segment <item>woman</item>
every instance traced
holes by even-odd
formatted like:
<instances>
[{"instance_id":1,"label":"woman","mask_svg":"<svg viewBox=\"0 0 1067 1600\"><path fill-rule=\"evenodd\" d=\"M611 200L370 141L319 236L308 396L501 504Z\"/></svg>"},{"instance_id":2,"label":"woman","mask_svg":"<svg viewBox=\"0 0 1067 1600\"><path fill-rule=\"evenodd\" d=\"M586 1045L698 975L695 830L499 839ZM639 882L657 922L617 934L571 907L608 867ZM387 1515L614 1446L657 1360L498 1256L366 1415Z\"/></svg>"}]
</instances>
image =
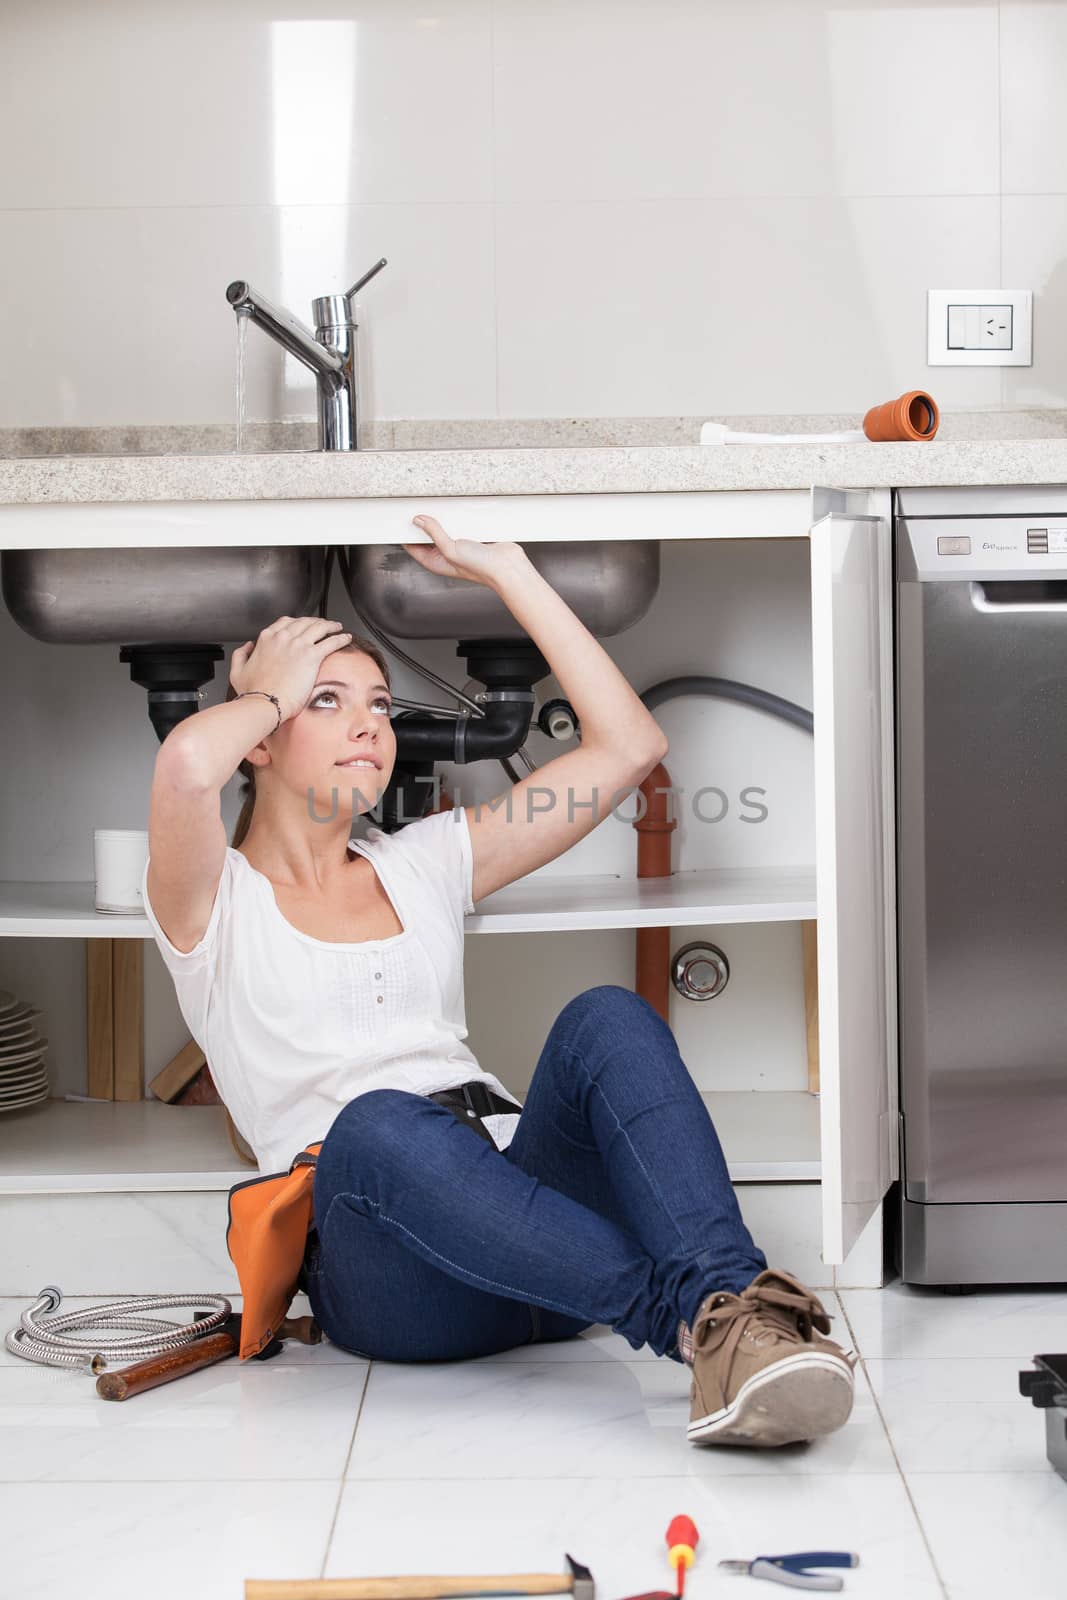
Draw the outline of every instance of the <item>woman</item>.
<instances>
[{"instance_id":1,"label":"woman","mask_svg":"<svg viewBox=\"0 0 1067 1600\"><path fill-rule=\"evenodd\" d=\"M688 1438L699 1443L781 1444L833 1431L851 1413L854 1357L825 1337L831 1323L817 1297L788 1272L769 1269L740 1216L715 1130L668 1027L644 998L610 984L580 992L555 1019L522 1107L467 1049L462 976L464 914L487 895L563 854L607 817L615 797L640 784L668 750L665 736L613 662L515 543L453 540L432 516L414 518L431 543L404 547L427 571L490 586L542 652L581 720L581 745L543 765L491 806L458 807L351 841L352 818L375 807L396 763L386 663L375 646L321 617L281 618L232 653L230 700L179 723L159 750L152 792L144 904L192 1034L205 1049L222 1098L265 1172L286 1170L297 1150L323 1139L314 1180L315 1224L302 1278L316 1319L332 1341L362 1356L409 1362L485 1356L528 1342L566 1340L596 1322L693 1368ZM218 796L239 765L249 790L232 845L227 847Z\"/></svg>"}]
</instances>

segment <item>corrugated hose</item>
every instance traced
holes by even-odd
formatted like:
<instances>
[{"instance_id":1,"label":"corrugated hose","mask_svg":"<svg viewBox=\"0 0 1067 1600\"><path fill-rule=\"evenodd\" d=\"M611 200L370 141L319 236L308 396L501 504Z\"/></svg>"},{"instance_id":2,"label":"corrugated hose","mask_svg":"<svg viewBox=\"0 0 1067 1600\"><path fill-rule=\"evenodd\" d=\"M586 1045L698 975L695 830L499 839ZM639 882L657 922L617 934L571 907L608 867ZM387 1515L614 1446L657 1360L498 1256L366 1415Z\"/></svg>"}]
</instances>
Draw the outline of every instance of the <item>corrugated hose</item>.
<instances>
[{"instance_id":1,"label":"corrugated hose","mask_svg":"<svg viewBox=\"0 0 1067 1600\"><path fill-rule=\"evenodd\" d=\"M140 1296L64 1313L57 1312L63 1296L59 1288L51 1284L42 1289L33 1304L22 1313L19 1324L5 1335L5 1347L18 1357L44 1364L80 1368L96 1375L115 1363L128 1364L184 1347L219 1329L233 1313L229 1298L214 1294L185 1294L166 1296ZM145 1312L179 1306L219 1307L186 1324L143 1316ZM116 1340L112 1333L117 1329L138 1330L134 1337ZM91 1329L103 1329L103 1337L84 1331ZM69 1333L75 1327L84 1330L78 1338Z\"/></svg>"}]
</instances>

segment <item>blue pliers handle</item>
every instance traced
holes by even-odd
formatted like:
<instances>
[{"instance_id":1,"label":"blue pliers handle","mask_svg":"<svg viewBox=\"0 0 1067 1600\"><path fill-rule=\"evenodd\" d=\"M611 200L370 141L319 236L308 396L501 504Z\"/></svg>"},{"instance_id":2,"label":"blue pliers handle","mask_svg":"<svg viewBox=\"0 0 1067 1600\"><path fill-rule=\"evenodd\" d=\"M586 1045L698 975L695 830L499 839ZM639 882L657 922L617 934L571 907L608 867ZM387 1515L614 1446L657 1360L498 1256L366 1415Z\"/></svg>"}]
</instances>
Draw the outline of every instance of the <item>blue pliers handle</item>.
<instances>
[{"instance_id":1,"label":"blue pliers handle","mask_svg":"<svg viewBox=\"0 0 1067 1600\"><path fill-rule=\"evenodd\" d=\"M840 1576L816 1573L809 1569L820 1567L856 1567L859 1563L859 1556L853 1552L835 1551L814 1551L775 1556L759 1556L751 1561L735 1560L719 1561L719 1566L728 1570L804 1589L828 1591L839 1591L843 1586L843 1580Z\"/></svg>"}]
</instances>

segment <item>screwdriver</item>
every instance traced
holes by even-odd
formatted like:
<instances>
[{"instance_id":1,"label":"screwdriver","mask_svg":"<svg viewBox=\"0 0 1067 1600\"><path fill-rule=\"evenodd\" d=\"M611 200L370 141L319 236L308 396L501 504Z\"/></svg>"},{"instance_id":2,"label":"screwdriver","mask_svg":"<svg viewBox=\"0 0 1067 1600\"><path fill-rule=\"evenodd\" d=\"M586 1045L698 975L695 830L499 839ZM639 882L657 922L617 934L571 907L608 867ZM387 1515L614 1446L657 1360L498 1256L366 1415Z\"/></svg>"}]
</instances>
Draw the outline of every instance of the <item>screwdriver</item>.
<instances>
[{"instance_id":1,"label":"screwdriver","mask_svg":"<svg viewBox=\"0 0 1067 1600\"><path fill-rule=\"evenodd\" d=\"M676 1573L677 1579L676 1600L680 1600L684 1593L685 1573L695 1560L695 1548L699 1539L698 1531L692 1520L683 1514L674 1518L669 1525L666 1535L670 1563Z\"/></svg>"}]
</instances>

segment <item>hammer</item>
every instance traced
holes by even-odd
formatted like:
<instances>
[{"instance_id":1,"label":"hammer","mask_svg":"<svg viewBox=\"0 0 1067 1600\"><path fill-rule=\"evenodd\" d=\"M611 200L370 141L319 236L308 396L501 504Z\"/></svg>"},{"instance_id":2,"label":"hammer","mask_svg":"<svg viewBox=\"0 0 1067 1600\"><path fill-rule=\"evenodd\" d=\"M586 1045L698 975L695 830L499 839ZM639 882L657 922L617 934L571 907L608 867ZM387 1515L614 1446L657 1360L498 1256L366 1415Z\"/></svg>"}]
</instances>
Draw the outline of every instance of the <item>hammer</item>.
<instances>
[{"instance_id":1,"label":"hammer","mask_svg":"<svg viewBox=\"0 0 1067 1600\"><path fill-rule=\"evenodd\" d=\"M216 1331L179 1348L150 1357L116 1371L104 1372L97 1378L96 1390L101 1397L111 1400L124 1400L146 1390L154 1388L238 1353L240 1346L242 1312L230 1314ZM323 1331L311 1316L284 1318L270 1344L253 1359L268 1359L281 1352L281 1340L292 1337L305 1344L315 1344L321 1341Z\"/></svg>"},{"instance_id":2,"label":"hammer","mask_svg":"<svg viewBox=\"0 0 1067 1600\"><path fill-rule=\"evenodd\" d=\"M245 1579L245 1600L434 1600L450 1596L516 1596L573 1593L575 1600L594 1600L595 1584L590 1570L566 1554L569 1574L539 1573L462 1576L411 1576L294 1580L267 1580Z\"/></svg>"}]
</instances>

